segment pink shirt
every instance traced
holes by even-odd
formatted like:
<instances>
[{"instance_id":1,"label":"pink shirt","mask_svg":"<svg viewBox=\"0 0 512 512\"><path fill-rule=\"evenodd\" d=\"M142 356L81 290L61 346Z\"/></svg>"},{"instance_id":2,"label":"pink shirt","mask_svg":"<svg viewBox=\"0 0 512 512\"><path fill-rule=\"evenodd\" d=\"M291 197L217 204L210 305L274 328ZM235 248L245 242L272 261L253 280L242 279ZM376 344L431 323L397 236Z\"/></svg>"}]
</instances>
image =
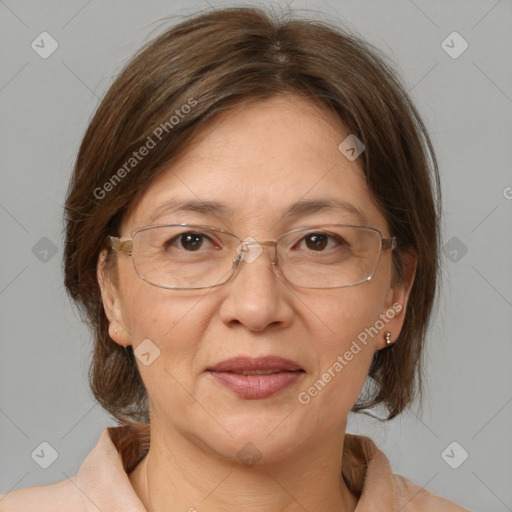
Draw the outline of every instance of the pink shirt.
<instances>
[{"instance_id":1,"label":"pink shirt","mask_svg":"<svg viewBox=\"0 0 512 512\"><path fill-rule=\"evenodd\" d=\"M55 484L22 489L0 496L0 512L147 512L131 485L128 475L146 454L149 447L149 424L106 428L95 446L85 459L76 476ZM432 494L401 476L393 474L388 459L368 437L345 434L342 474L350 490L360 496L356 512L469 512L468 510L447 500Z\"/></svg>"}]
</instances>

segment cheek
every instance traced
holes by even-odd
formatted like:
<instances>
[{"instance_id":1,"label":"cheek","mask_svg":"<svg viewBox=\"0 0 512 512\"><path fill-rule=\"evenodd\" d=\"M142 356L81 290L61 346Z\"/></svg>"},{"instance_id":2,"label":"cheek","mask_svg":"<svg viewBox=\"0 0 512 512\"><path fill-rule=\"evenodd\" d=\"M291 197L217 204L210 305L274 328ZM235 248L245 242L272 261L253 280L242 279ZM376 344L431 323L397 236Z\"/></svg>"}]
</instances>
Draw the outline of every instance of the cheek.
<instances>
[{"instance_id":1,"label":"cheek","mask_svg":"<svg viewBox=\"0 0 512 512\"><path fill-rule=\"evenodd\" d=\"M168 361L185 364L197 350L197 344L200 337L201 324L198 320L198 315L201 315L201 297L199 293L193 294L156 287L144 281L136 274L130 261L120 264L119 281L120 292L122 299L122 314L124 326L129 335L130 341L135 351L144 340L149 340L156 345L162 357L159 362ZM140 365L141 369L141 374L145 375L145 367Z\"/></svg>"},{"instance_id":2,"label":"cheek","mask_svg":"<svg viewBox=\"0 0 512 512\"><path fill-rule=\"evenodd\" d=\"M316 326L323 334L322 338L323 342L322 352L329 352L347 349L353 339L364 340L364 334L377 322L385 304L387 289L383 284L377 281L371 281L355 287L329 291L319 296L310 296L309 300L305 299L304 303L308 305L310 311L309 318L313 319ZM368 336L367 344L372 346L376 336Z\"/></svg>"},{"instance_id":3,"label":"cheek","mask_svg":"<svg viewBox=\"0 0 512 512\"><path fill-rule=\"evenodd\" d=\"M383 331L375 328L381 314L385 293L385 287L375 281L357 287L326 293L321 298L317 296L316 300L304 301L310 308L309 318L314 320L310 325L311 336L317 359L312 375L301 389L304 394L299 397L299 402L315 410L317 415L328 425L337 423L349 411L359 395L366 379L375 350L375 342L378 336L383 336Z\"/></svg>"},{"instance_id":4,"label":"cheek","mask_svg":"<svg viewBox=\"0 0 512 512\"><path fill-rule=\"evenodd\" d=\"M159 410L171 414L178 407L194 404L186 390L194 394L197 362L201 342L204 332L196 317L201 314L197 298L178 296L173 291L161 289L143 284L132 297L129 305L130 335L140 375L148 392L150 403ZM145 361L143 355L147 353L151 354Z\"/></svg>"}]
</instances>

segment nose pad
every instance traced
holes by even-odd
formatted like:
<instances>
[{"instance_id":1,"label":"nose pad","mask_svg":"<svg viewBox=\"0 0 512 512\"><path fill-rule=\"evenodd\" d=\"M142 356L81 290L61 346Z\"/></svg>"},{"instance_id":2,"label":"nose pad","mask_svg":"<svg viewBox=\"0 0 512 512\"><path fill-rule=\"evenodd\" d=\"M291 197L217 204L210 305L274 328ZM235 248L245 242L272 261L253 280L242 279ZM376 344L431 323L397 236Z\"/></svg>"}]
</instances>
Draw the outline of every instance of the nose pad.
<instances>
[{"instance_id":1,"label":"nose pad","mask_svg":"<svg viewBox=\"0 0 512 512\"><path fill-rule=\"evenodd\" d=\"M272 257L272 272L280 279L284 278L278 264L276 246L275 242L264 242L260 243L251 237L246 237L236 248L237 257L236 255L233 259L234 271L243 259L247 263L253 263L264 251L265 246L273 247L274 249Z\"/></svg>"},{"instance_id":2,"label":"nose pad","mask_svg":"<svg viewBox=\"0 0 512 512\"><path fill-rule=\"evenodd\" d=\"M236 247L236 251L240 258L249 263L254 262L263 252L263 248L261 244L251 237L247 237Z\"/></svg>"}]
</instances>

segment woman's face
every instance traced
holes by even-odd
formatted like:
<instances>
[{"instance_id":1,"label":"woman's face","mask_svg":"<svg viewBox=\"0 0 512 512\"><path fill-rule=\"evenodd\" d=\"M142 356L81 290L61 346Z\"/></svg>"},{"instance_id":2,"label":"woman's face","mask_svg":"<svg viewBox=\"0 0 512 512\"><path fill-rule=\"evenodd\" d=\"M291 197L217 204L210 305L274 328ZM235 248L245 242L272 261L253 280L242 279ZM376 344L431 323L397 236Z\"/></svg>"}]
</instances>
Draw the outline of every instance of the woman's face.
<instances>
[{"instance_id":1,"label":"woman's face","mask_svg":"<svg viewBox=\"0 0 512 512\"><path fill-rule=\"evenodd\" d=\"M360 393L375 351L385 347L384 332L389 331L393 340L398 336L403 322L407 292L404 286L393 288L390 250L383 252L374 278L357 286L333 289L304 289L279 279L272 270L272 250L267 249L252 262L242 261L234 277L221 287L198 290L172 290L155 287L137 276L130 257L119 253L117 277L111 285L103 275L102 292L110 324L110 335L117 343L137 347L144 341L145 360L136 360L149 395L151 420L175 443L183 439L223 457L234 458L248 450L257 450L269 462L321 444L338 443L346 423L347 415ZM337 147L349 134L340 122L328 111L296 96L276 98L225 114L203 132L190 150L151 183L123 221L120 236L129 238L134 229L151 224L185 223L207 225L228 230L242 239L276 240L281 233L303 226L334 223L372 226L389 238L389 226L368 192L358 160L349 161ZM232 358L252 360L265 357L282 358L294 363L302 371L284 372L274 376L246 377L234 374L244 371L231 368L231 375L209 369ZM172 211L161 207L170 200L212 201L224 204L228 212ZM297 201L338 200L354 208L315 208L293 217L284 214ZM252 378L254 395L246 392Z\"/></svg>"}]
</instances>

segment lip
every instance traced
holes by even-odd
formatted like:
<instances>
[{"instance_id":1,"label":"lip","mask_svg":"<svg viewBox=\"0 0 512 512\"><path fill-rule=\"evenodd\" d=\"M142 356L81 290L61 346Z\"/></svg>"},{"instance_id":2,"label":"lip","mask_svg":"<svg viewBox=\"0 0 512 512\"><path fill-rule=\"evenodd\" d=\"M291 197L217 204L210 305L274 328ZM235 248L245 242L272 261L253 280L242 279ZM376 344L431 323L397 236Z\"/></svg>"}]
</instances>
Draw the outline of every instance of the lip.
<instances>
[{"instance_id":1,"label":"lip","mask_svg":"<svg viewBox=\"0 0 512 512\"><path fill-rule=\"evenodd\" d=\"M262 399L273 395L298 382L303 376L305 372L296 362L276 356L255 357L246 357L242 356L229 359L210 367L206 371L222 385L241 397L248 399ZM254 372L269 372L264 374Z\"/></svg>"},{"instance_id":2,"label":"lip","mask_svg":"<svg viewBox=\"0 0 512 512\"><path fill-rule=\"evenodd\" d=\"M254 357L240 356L225 360L207 369L209 371L242 373L261 370L294 371L303 370L298 364L290 360L277 356L270 356Z\"/></svg>"}]
</instances>

